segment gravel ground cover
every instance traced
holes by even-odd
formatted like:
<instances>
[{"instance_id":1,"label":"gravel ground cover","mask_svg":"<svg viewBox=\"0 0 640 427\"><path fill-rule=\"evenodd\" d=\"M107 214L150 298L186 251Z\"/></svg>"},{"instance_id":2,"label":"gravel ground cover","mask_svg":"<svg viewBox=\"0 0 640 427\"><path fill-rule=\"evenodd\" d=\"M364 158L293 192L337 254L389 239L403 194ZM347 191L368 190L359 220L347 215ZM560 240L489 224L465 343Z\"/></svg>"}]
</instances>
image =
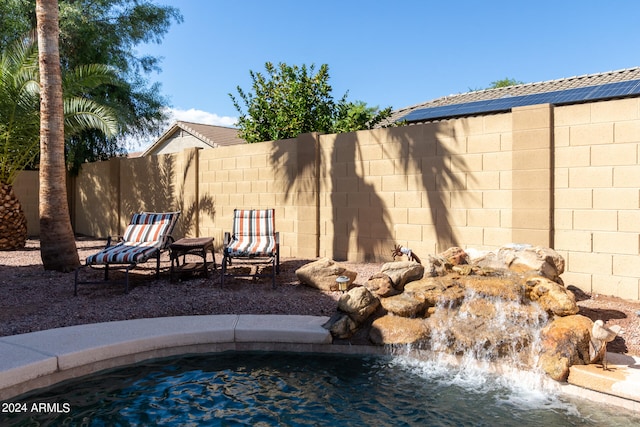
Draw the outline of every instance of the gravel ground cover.
<instances>
[{"instance_id":1,"label":"gravel ground cover","mask_svg":"<svg viewBox=\"0 0 640 427\"><path fill-rule=\"evenodd\" d=\"M74 275L43 270L38 240L28 240L26 247L21 251L0 252L0 286L3 296L0 300L0 336L12 335L47 329L81 324L140 318L193 315L230 314L290 314L330 316L335 312L341 292L325 292L300 284L295 274L295 270L313 259L281 258L281 272L277 277L276 289L272 289L270 278L256 280L235 278L225 281L225 287L221 288L218 273L210 274L208 279L201 275L171 281L169 277L169 259L166 253L161 259L161 275L159 280L153 279L155 262L147 264L148 268L137 268L131 272L130 294L124 294L124 284L106 282L80 285L78 296L73 296ZM594 320L603 319L607 325L620 324L625 332L609 345L608 350L640 356L640 302L600 295L590 295L570 287L576 294L581 313ZM379 270L383 263L363 263L343 262L344 266L357 272L356 284L364 284L370 276ZM77 246L81 260L103 248L105 241L92 239L78 239ZM102 281L103 271L86 268L81 270L81 278ZM113 272L113 279L121 278L121 273Z\"/></svg>"}]
</instances>

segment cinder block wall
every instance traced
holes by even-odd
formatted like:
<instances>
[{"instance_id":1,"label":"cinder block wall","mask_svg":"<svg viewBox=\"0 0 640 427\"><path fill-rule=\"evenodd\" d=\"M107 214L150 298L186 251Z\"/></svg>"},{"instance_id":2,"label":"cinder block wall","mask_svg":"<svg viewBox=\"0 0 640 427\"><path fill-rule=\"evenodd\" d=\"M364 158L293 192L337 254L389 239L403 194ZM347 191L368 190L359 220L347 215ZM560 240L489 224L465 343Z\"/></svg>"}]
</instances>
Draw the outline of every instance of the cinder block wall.
<instances>
[{"instance_id":1,"label":"cinder block wall","mask_svg":"<svg viewBox=\"0 0 640 427\"><path fill-rule=\"evenodd\" d=\"M40 230L39 219L39 173L36 171L24 171L19 173L13 184L13 190L21 205L27 220L27 230L28 236L34 237L39 235Z\"/></svg>"},{"instance_id":2,"label":"cinder block wall","mask_svg":"<svg viewBox=\"0 0 640 427\"><path fill-rule=\"evenodd\" d=\"M406 245L420 256L437 253L451 246L491 250L510 242L555 247L566 259L565 283L584 290L638 300L640 295L640 99L627 99L557 107L542 105L517 108L511 113L448 120L435 123L334 135L305 134L295 139L204 150L189 149L179 153L133 159L118 159L86 165L75 180L73 220L76 232L101 237L122 233L132 212L142 210L182 210L182 217L175 236L213 236L219 248L225 231L231 231L233 208L275 208L283 258L326 256L337 260L388 261L394 244ZM37 235L37 173L23 173L14 184L28 217L30 235Z\"/></svg>"},{"instance_id":3,"label":"cinder block wall","mask_svg":"<svg viewBox=\"0 0 640 427\"><path fill-rule=\"evenodd\" d=\"M235 208L254 209L275 208L276 227L280 234L280 244L281 256L286 257L292 256L314 258L317 253L317 154L317 134L305 134L295 139L238 146L223 147L199 151L199 175L200 215L199 226L200 234L214 237L218 246L222 244L224 232L231 232L234 212ZM210 209L201 209L204 203Z\"/></svg>"},{"instance_id":4,"label":"cinder block wall","mask_svg":"<svg viewBox=\"0 0 640 427\"><path fill-rule=\"evenodd\" d=\"M630 299L640 300L640 99L627 99L560 107L554 108L555 130L555 179L554 207L555 247L565 258L567 271L563 276L565 283L575 285L586 291L610 295L615 295Z\"/></svg>"},{"instance_id":5,"label":"cinder block wall","mask_svg":"<svg viewBox=\"0 0 640 427\"><path fill-rule=\"evenodd\" d=\"M427 124L335 135L321 135L320 140L321 177L320 182L320 255L337 259L386 261L391 259L393 244L407 246L420 256L437 253L453 246L487 248L511 241L511 114L495 115Z\"/></svg>"}]
</instances>

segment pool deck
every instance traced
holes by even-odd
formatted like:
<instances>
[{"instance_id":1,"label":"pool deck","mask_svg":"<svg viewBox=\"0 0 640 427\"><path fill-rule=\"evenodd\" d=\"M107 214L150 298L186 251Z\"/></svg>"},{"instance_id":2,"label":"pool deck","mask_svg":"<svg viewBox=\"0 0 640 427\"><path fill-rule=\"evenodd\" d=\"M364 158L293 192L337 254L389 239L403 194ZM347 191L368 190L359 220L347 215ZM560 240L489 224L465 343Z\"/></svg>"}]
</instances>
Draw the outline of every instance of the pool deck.
<instances>
[{"instance_id":1,"label":"pool deck","mask_svg":"<svg viewBox=\"0 0 640 427\"><path fill-rule=\"evenodd\" d=\"M384 353L383 347L363 346L333 345L330 333L322 327L329 317L290 315L209 315L139 319L72 326L17 335L0 337L0 400L7 401L16 396L70 379L117 367L152 359L180 355L252 350L345 353ZM563 392L569 395L623 407L640 413L640 359L608 352L609 370L604 371L600 365L572 366L567 384L560 386Z\"/></svg>"}]
</instances>

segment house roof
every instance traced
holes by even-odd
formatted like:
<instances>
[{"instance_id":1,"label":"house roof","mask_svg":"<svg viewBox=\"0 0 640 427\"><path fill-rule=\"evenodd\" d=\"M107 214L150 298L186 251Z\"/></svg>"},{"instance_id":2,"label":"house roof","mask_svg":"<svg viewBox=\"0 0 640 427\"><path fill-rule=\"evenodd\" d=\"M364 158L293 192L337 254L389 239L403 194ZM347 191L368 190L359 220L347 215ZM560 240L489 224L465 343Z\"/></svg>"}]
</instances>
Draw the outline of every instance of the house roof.
<instances>
[{"instance_id":1,"label":"house roof","mask_svg":"<svg viewBox=\"0 0 640 427\"><path fill-rule=\"evenodd\" d=\"M547 81L509 86L500 88L482 90L446 96L394 111L386 123L391 123L405 120L411 123L439 120L454 117L466 116L510 110L513 106L532 105L539 103L567 104L599 99L607 99L625 96L640 96L640 67L632 68ZM600 96L593 95L598 88Z\"/></svg>"},{"instance_id":2,"label":"house roof","mask_svg":"<svg viewBox=\"0 0 640 427\"><path fill-rule=\"evenodd\" d=\"M207 145L213 148L232 145L245 144L245 140L238 137L238 129L220 126L181 121L176 121L147 149L143 152L142 157L153 152L159 147L177 131L181 129L197 138Z\"/></svg>"}]
</instances>

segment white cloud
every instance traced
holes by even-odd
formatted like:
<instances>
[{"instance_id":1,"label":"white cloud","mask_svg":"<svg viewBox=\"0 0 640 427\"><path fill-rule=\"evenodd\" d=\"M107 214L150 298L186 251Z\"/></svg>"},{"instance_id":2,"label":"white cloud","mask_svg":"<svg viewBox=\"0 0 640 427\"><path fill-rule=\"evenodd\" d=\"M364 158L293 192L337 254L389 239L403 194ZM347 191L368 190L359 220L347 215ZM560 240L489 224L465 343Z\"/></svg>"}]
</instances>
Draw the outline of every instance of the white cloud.
<instances>
[{"instance_id":1,"label":"white cloud","mask_svg":"<svg viewBox=\"0 0 640 427\"><path fill-rule=\"evenodd\" d=\"M234 127L238 119L236 117L222 116L217 115L217 114L191 108L192 109L184 110L172 108L168 112L171 118L170 122L178 120L205 124L230 127Z\"/></svg>"}]
</instances>

